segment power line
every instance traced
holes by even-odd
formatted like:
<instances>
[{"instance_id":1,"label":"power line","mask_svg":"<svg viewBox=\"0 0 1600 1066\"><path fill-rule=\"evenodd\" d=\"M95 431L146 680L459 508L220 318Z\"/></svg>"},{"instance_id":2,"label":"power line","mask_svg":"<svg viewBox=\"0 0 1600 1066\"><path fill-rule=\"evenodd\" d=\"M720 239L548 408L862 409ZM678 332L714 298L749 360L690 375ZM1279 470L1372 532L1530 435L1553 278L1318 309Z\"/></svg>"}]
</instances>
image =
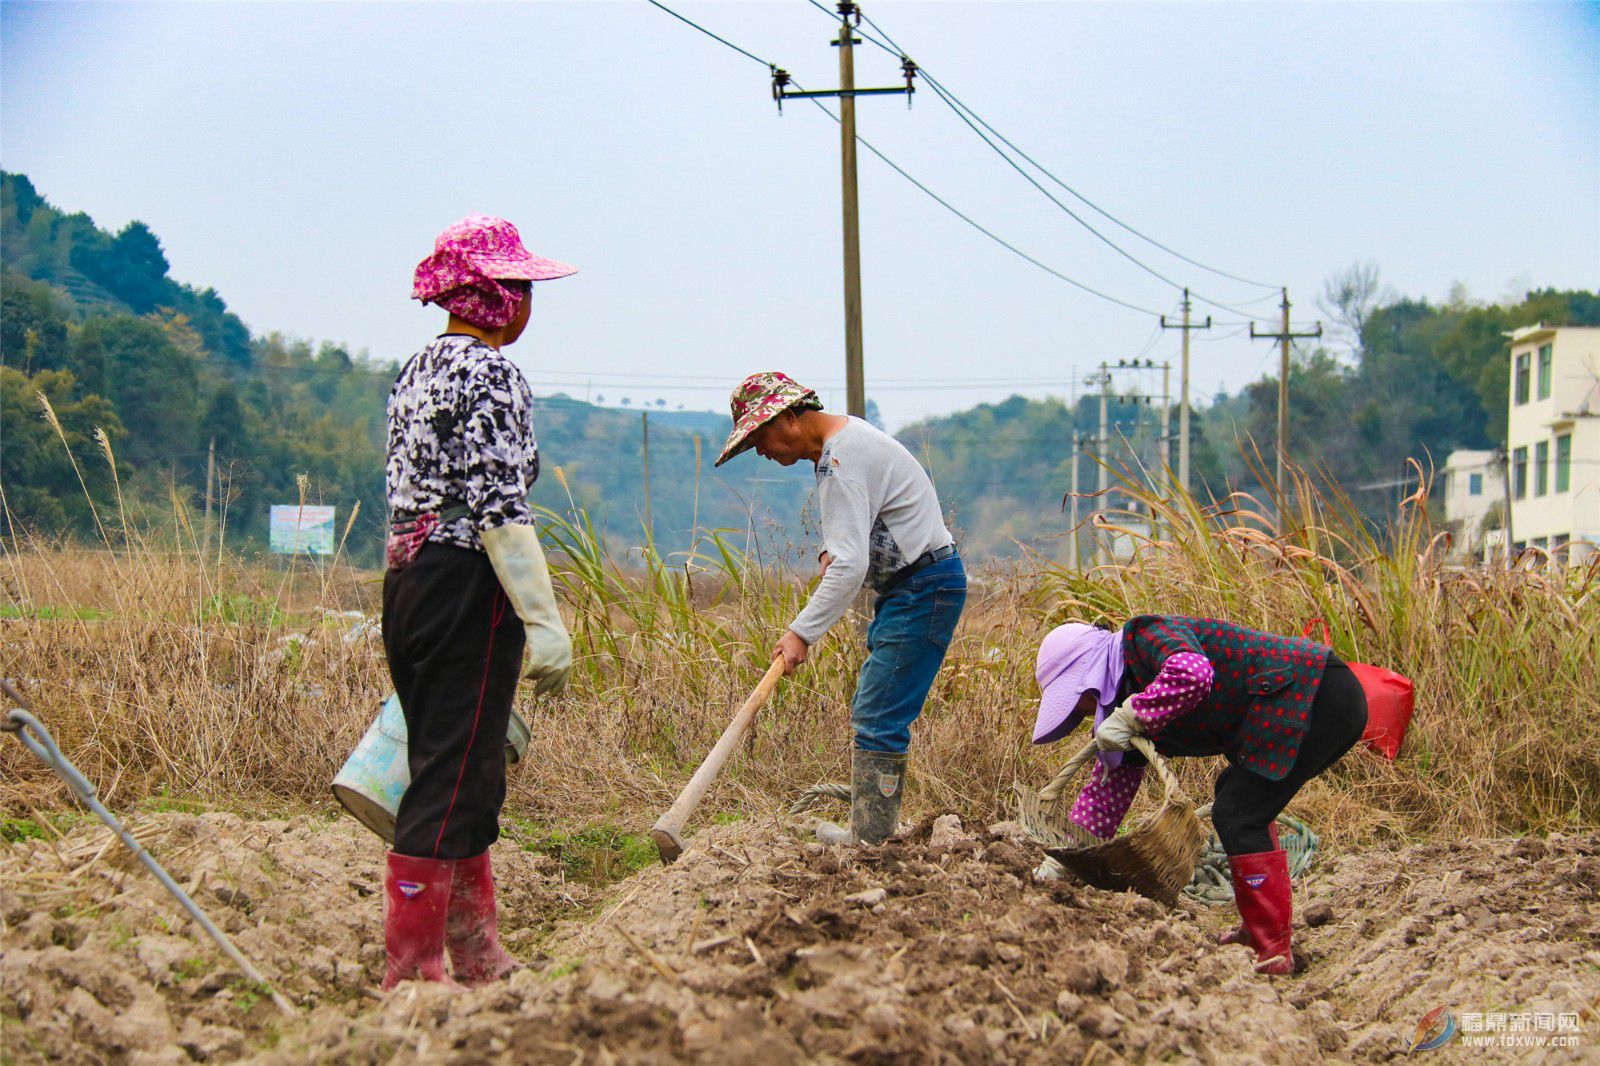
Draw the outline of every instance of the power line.
<instances>
[{"instance_id":1,"label":"power line","mask_svg":"<svg viewBox=\"0 0 1600 1066\"><path fill-rule=\"evenodd\" d=\"M1212 273L1261 288L1275 287L1217 269L1177 251L1123 222L1070 186L1019 148L952 93L936 78L919 65L919 71L938 97L999 156L1053 203L1096 237L1137 266L1174 288L1185 288L1181 284L1161 273L1115 243L1049 192L985 134L986 130L1064 190L1115 224L1143 240L1177 258ZM890 43L884 44L863 31L863 37L884 50L905 59L907 54L863 11L860 16ZM1212 306L1256 318L1241 307L1219 302L1194 291L1195 297ZM815 0L809 2L826 13L827 9ZM1268 295L1243 302L1249 303L1272 298Z\"/></svg>"},{"instance_id":2,"label":"power line","mask_svg":"<svg viewBox=\"0 0 1600 1066\"><path fill-rule=\"evenodd\" d=\"M655 0L646 0L652 5L729 48L771 69L775 65L740 47L673 10Z\"/></svg>"},{"instance_id":3,"label":"power line","mask_svg":"<svg viewBox=\"0 0 1600 1066\"><path fill-rule=\"evenodd\" d=\"M1154 317L1158 312L1118 298L1061 273L1002 238L957 208L913 176L864 138L857 135L856 141L925 194L963 221L1027 262L1061 280L1090 294L1131 310ZM656 0L648 2L709 37L751 59L773 68L772 64L679 14ZM842 121L838 116L814 98L811 102L836 122ZM797 81L790 80L796 90L804 91Z\"/></svg>"},{"instance_id":4,"label":"power line","mask_svg":"<svg viewBox=\"0 0 1600 1066\"><path fill-rule=\"evenodd\" d=\"M858 135L856 141L917 188L947 210L989 238L1036 267L1085 292L1128 309L1156 317L1159 313L1150 309L1121 299L1079 281L1056 270L1002 238L957 208L892 160L869 141ZM810 101L837 123L842 120L818 100Z\"/></svg>"}]
</instances>

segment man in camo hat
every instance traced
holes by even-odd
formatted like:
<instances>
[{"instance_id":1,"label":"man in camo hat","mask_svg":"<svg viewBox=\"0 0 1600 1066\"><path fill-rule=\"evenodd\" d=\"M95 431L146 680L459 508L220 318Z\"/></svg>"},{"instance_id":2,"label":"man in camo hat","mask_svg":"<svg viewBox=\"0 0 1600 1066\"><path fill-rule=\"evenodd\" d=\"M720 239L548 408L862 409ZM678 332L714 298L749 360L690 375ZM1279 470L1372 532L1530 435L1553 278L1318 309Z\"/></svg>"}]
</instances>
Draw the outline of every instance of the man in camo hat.
<instances>
[{"instance_id":1,"label":"man in camo hat","mask_svg":"<svg viewBox=\"0 0 1600 1066\"><path fill-rule=\"evenodd\" d=\"M950 643L966 598L966 577L930 478L902 444L863 420L826 413L816 393L777 371L748 376L730 396L734 426L716 466L752 447L761 456L787 467L804 458L814 463L822 531L821 581L773 650L791 673L806 661L810 649L847 610L864 584L877 593L867 655L853 700L852 796L849 828L822 823L816 835L827 844L879 843L895 832L902 799L910 724L919 717Z\"/></svg>"}]
</instances>

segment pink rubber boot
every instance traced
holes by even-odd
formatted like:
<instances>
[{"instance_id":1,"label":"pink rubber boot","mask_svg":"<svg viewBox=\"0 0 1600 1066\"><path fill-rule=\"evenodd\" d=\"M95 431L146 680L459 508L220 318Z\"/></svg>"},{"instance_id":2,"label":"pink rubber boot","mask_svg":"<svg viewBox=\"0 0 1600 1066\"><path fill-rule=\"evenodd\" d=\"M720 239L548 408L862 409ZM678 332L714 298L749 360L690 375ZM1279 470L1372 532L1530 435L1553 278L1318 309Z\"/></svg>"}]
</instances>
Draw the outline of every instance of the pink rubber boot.
<instances>
[{"instance_id":1,"label":"pink rubber boot","mask_svg":"<svg viewBox=\"0 0 1600 1066\"><path fill-rule=\"evenodd\" d=\"M382 989L388 991L401 981L412 979L438 982L454 988L460 986L444 971L443 956L447 910L451 901L456 862L406 856L390 852L384 883L385 894L384 923L387 964Z\"/></svg>"},{"instance_id":2,"label":"pink rubber boot","mask_svg":"<svg viewBox=\"0 0 1600 1066\"><path fill-rule=\"evenodd\" d=\"M479 856L457 862L446 922L446 942L456 979L470 988L501 979L518 966L516 960L503 949L498 940L495 890L489 854L487 850Z\"/></svg>"},{"instance_id":3,"label":"pink rubber boot","mask_svg":"<svg viewBox=\"0 0 1600 1066\"><path fill-rule=\"evenodd\" d=\"M1231 931L1219 934L1217 941L1221 945L1238 944L1251 945L1250 935L1246 926L1242 924ZM1269 824L1268 831L1273 851L1280 849L1277 820L1275 820Z\"/></svg>"},{"instance_id":4,"label":"pink rubber boot","mask_svg":"<svg viewBox=\"0 0 1600 1066\"><path fill-rule=\"evenodd\" d=\"M1235 900L1251 945L1257 952L1256 972L1274 975L1290 974L1293 970L1291 947L1292 896L1286 851L1275 851L1230 857Z\"/></svg>"}]
</instances>

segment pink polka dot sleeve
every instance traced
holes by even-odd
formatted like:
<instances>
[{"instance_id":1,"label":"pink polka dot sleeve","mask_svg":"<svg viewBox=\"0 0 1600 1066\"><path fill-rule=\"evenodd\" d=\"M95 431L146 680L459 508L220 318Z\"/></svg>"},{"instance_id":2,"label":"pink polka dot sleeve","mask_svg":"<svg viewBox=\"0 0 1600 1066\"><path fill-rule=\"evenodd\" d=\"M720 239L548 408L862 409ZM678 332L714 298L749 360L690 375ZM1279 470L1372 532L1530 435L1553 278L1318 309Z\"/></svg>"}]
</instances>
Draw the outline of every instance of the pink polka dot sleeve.
<instances>
[{"instance_id":1,"label":"pink polka dot sleeve","mask_svg":"<svg viewBox=\"0 0 1600 1066\"><path fill-rule=\"evenodd\" d=\"M1205 655L1193 652L1181 652L1169 656L1163 663L1160 671L1150 685L1130 698L1128 703L1148 734L1154 734L1169 723L1201 704L1211 691L1214 680L1214 669Z\"/></svg>"},{"instance_id":2,"label":"pink polka dot sleeve","mask_svg":"<svg viewBox=\"0 0 1600 1066\"><path fill-rule=\"evenodd\" d=\"M1144 766L1124 764L1110 769L1097 761L1090 782L1081 791L1068 816L1073 823L1102 839L1113 837L1131 805L1144 773Z\"/></svg>"}]
</instances>

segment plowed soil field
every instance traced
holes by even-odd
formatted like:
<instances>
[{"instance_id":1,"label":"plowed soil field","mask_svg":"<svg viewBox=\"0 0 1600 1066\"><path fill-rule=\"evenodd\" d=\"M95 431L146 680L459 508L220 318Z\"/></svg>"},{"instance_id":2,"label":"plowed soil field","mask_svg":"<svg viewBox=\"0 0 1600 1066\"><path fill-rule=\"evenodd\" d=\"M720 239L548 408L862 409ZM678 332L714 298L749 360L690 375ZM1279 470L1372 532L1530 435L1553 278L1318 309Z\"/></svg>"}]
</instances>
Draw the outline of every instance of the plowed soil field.
<instances>
[{"instance_id":1,"label":"plowed soil field","mask_svg":"<svg viewBox=\"0 0 1600 1066\"><path fill-rule=\"evenodd\" d=\"M296 1008L288 1017L236 973L146 872L104 830L83 826L61 839L0 845L0 1058L8 1062L508 1063L847 1062L858 1063L1375 1062L1407 1054L1425 1014L1444 1007L1462 1031L1439 1055L1451 1061L1600 1060L1600 833L1326 854L1297 888L1296 947L1308 960L1302 974L1273 980L1254 974L1249 949L1214 944L1233 912L1185 901L1172 910L1140 898L1031 876L1041 856L1005 826L964 827L951 815L922 825L880 848L825 851L783 824L759 820L703 831L675 866L646 869L600 889L569 882L556 862L503 841L495 850L505 943L527 966L496 986L456 994L414 983L380 996L382 845L348 820L249 821L229 814L150 814L134 821L141 838ZM1498 1041L1471 1049L1462 1043L1480 1013ZM1540 1030L1544 1016L1563 1020L1565 1031Z\"/></svg>"}]
</instances>

